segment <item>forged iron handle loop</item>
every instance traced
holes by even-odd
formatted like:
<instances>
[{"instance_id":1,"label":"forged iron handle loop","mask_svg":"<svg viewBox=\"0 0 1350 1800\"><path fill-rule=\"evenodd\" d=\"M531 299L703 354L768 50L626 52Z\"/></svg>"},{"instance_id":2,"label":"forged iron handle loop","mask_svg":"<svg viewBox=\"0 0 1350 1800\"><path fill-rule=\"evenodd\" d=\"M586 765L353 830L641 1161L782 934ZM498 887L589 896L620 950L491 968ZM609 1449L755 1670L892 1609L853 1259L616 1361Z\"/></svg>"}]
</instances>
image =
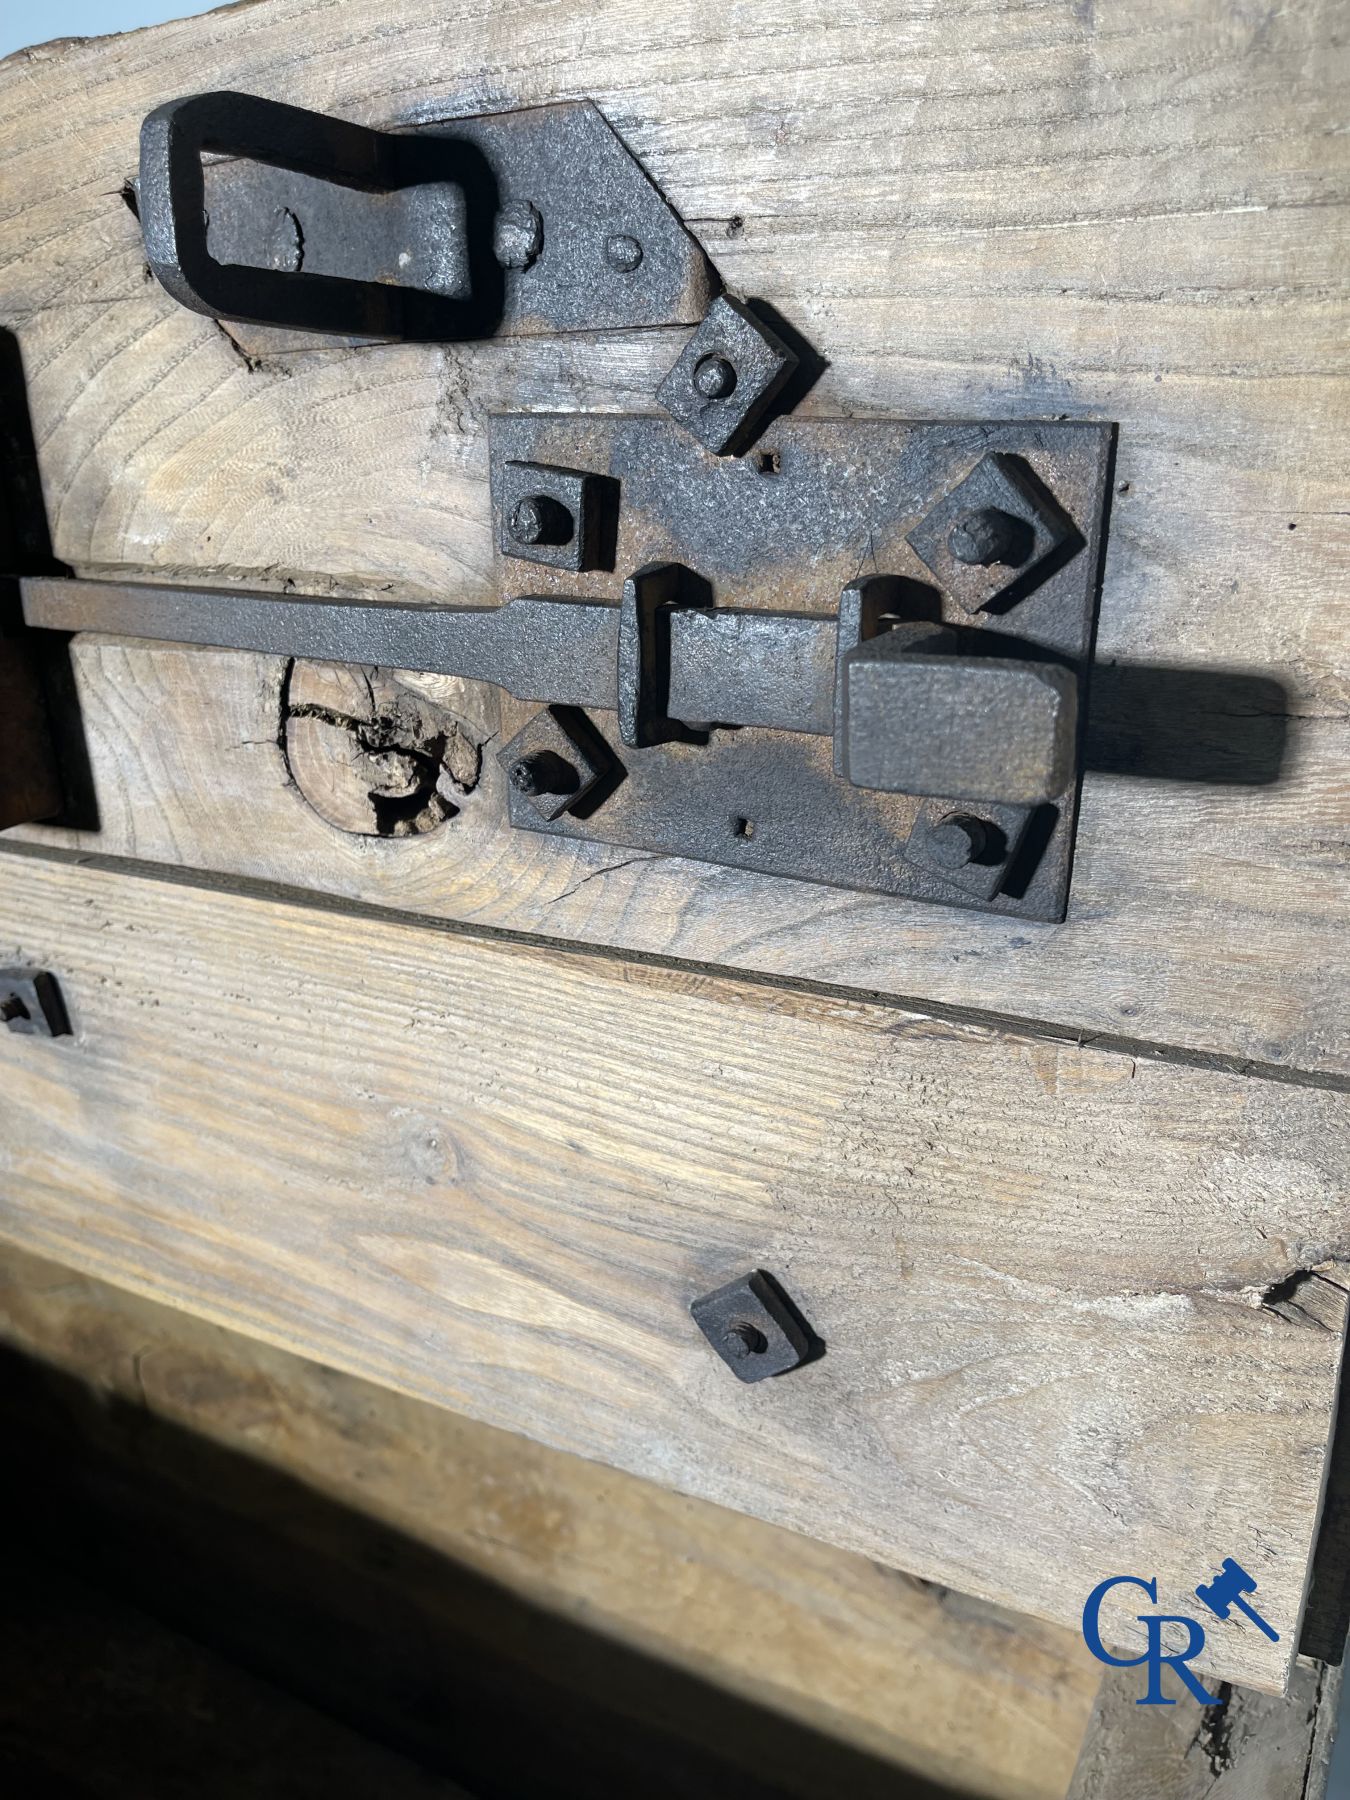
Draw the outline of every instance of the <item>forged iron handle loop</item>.
<instances>
[{"instance_id":1,"label":"forged iron handle loop","mask_svg":"<svg viewBox=\"0 0 1350 1800\"><path fill-rule=\"evenodd\" d=\"M423 292L391 282L219 262L209 251L202 152L219 153L286 169L352 189L383 194L431 180L452 180L474 195L485 191L481 154L465 142L384 132L265 98L226 90L175 100L152 111L143 122L140 141L139 210L148 264L164 288L186 308L217 318L366 337L466 340L489 334L500 318L500 273L490 259L490 219L470 227L468 248L474 291L466 300Z\"/></svg>"},{"instance_id":2,"label":"forged iron handle loop","mask_svg":"<svg viewBox=\"0 0 1350 1800\"><path fill-rule=\"evenodd\" d=\"M395 185L389 134L260 97L220 90L167 103L148 114L141 129L139 207L147 259L158 280L183 306L211 316L266 323L307 325L317 307L336 320L329 328L354 334L387 335L397 327L398 292L381 284L219 263L208 251L202 152L217 152L272 164L355 188L381 192Z\"/></svg>"}]
</instances>

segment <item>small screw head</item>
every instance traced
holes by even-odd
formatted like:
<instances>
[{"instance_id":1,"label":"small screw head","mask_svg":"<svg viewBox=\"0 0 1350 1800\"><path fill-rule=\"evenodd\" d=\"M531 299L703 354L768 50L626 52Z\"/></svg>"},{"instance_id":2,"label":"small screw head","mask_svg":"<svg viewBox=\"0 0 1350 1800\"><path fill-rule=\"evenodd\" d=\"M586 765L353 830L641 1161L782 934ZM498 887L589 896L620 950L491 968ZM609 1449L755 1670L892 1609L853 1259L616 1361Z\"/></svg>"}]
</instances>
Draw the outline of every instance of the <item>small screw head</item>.
<instances>
[{"instance_id":1,"label":"small screw head","mask_svg":"<svg viewBox=\"0 0 1350 1800\"><path fill-rule=\"evenodd\" d=\"M495 219L493 245L495 258L503 267L515 270L526 270L540 254L543 242L543 221L538 209L528 200L509 201L500 209Z\"/></svg>"},{"instance_id":2,"label":"small screw head","mask_svg":"<svg viewBox=\"0 0 1350 1800\"><path fill-rule=\"evenodd\" d=\"M707 399L725 398L733 392L737 379L736 370L728 358L718 354L714 354L701 358L693 371L693 382L697 391Z\"/></svg>"},{"instance_id":3,"label":"small screw head","mask_svg":"<svg viewBox=\"0 0 1350 1800\"><path fill-rule=\"evenodd\" d=\"M614 233L606 239L604 247L605 260L615 272L626 274L634 272L642 262L644 253L640 241L628 234Z\"/></svg>"},{"instance_id":4,"label":"small screw head","mask_svg":"<svg viewBox=\"0 0 1350 1800\"><path fill-rule=\"evenodd\" d=\"M948 549L956 559L969 565L989 565L1000 562L1013 563L1025 560L1025 556L1018 554L1020 539L1026 535L1019 527L1020 522L998 508L986 507L964 515L952 528L948 538Z\"/></svg>"},{"instance_id":5,"label":"small screw head","mask_svg":"<svg viewBox=\"0 0 1350 1800\"><path fill-rule=\"evenodd\" d=\"M575 528L571 512L559 502L548 495L527 495L518 500L511 511L508 523L509 534L516 542L527 545L562 544L569 542Z\"/></svg>"},{"instance_id":6,"label":"small screw head","mask_svg":"<svg viewBox=\"0 0 1350 1800\"><path fill-rule=\"evenodd\" d=\"M984 821L965 813L945 816L928 834L926 848L932 861L942 867L954 870L963 868L982 854L988 841L988 831Z\"/></svg>"}]
</instances>

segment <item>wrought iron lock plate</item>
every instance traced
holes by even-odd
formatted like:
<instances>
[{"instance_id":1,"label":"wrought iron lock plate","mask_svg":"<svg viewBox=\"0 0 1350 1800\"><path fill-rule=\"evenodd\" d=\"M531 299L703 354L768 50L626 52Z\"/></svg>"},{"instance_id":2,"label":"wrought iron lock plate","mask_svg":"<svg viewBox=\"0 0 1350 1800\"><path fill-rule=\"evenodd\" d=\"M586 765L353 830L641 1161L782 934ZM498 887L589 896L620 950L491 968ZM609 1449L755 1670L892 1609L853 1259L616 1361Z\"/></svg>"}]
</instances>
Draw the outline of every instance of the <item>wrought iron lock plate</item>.
<instances>
[{"instance_id":1,"label":"wrought iron lock plate","mask_svg":"<svg viewBox=\"0 0 1350 1800\"><path fill-rule=\"evenodd\" d=\"M657 416L499 415L489 422L499 589L565 598L614 598L620 573L652 566L684 571L656 606L653 683L662 689L660 716L675 725L638 744L607 697L587 718L608 752L607 771L562 808L518 781L510 793L511 822L523 829L601 841L845 887L1055 920L1065 912L1078 787L1076 696L1090 658L1112 427L1078 423L919 423L880 419L778 419L748 457L711 457L684 431ZM607 543L587 568L535 563L533 546L511 543L522 472L544 467L616 496L612 521L587 519L586 533ZM959 533L995 511L1016 530L1025 536L1020 563L960 561L949 547ZM983 598L953 594L946 560L985 585ZM531 749L524 736L501 752L509 771ZM592 741L585 751L592 772L603 755Z\"/></svg>"},{"instance_id":2,"label":"wrought iron lock plate","mask_svg":"<svg viewBox=\"0 0 1350 1800\"><path fill-rule=\"evenodd\" d=\"M699 321L719 283L707 257L596 107L584 100L383 131L248 94L211 92L174 101L151 112L142 128L137 200L149 267L178 302L214 317L356 336L444 341L541 332L631 328Z\"/></svg>"}]
</instances>

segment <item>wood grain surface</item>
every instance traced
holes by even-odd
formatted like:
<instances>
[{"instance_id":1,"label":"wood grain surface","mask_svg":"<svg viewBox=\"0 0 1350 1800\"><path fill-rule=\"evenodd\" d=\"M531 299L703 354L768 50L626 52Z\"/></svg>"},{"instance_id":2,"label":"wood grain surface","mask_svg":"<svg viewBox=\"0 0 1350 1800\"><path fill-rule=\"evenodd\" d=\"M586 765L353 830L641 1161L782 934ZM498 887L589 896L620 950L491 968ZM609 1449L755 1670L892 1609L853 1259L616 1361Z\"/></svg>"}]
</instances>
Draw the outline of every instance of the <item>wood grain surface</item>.
<instances>
[{"instance_id":1,"label":"wood grain surface","mask_svg":"<svg viewBox=\"0 0 1350 1800\"><path fill-rule=\"evenodd\" d=\"M203 1582L211 1606L188 1613L210 1637L271 1615L266 1644L246 1635L240 1648L340 1718L357 1711L382 1740L473 1783L473 1671L507 1655L516 1661L522 1702L540 1685L559 1684L580 1724L599 1681L628 1726L716 1752L724 1764L717 1792L791 1795L941 1793L1009 1800L1062 1800L1094 1700L1099 1670L1075 1632L998 1610L835 1549L416 1401L6 1246L0 1249L0 1343L72 1377L90 1397L86 1408L37 1403L20 1418L13 1375L0 1390L0 1414L11 1446L64 1432L77 1493L99 1519L97 1563L160 1595L152 1538L190 1534L203 1506L225 1508L210 1537L222 1588L244 1593L243 1609ZM536 1717L540 1781L562 1785L555 1720ZM620 1656L577 1652L598 1637L650 1674L603 1680ZM446 1712L426 1716L430 1662L445 1671ZM510 1599L538 1609L535 1629L519 1633ZM24 1454L30 1479L42 1450Z\"/></svg>"},{"instance_id":2,"label":"wood grain surface","mask_svg":"<svg viewBox=\"0 0 1350 1800\"><path fill-rule=\"evenodd\" d=\"M372 123L399 124L573 96L593 97L705 243L731 286L775 305L830 365L804 404L815 413L1102 418L1121 427L1079 850L1069 922L1030 926L508 833L490 782L440 831L414 841L351 840L306 814L276 750L281 671L251 660L90 646L79 655L103 820L97 840L44 832L42 840L257 876L505 928L828 981L1287 1068L1346 1073L1346 584L1346 49L1332 0L1233 9L1219 0L1048 0L1020 9L888 0L886 5L613 5L266 0L133 35L24 52L0 69L0 319L20 334L57 553L86 574L119 568L305 590L478 600L492 590L483 418L492 407L646 409L683 336L665 330L453 346L344 346L219 325L181 310L146 275L137 225L123 195L147 109L207 85L275 95ZM491 701L462 693L461 712L490 733Z\"/></svg>"},{"instance_id":3,"label":"wood grain surface","mask_svg":"<svg viewBox=\"0 0 1350 1800\"><path fill-rule=\"evenodd\" d=\"M0 1232L15 1242L417 1396L1070 1626L1092 1582L1121 1568L1146 1570L1175 1604L1230 1553L1256 1573L1279 1645L1233 1623L1212 1625L1209 1666L1224 1676L1274 1688L1285 1680L1314 1536L1345 1321L1343 1176L1348 1104L1340 1094L940 1022L896 1008L479 939L469 934L118 875L15 852L0 857L4 959L53 967L78 1027L73 1041L0 1040L6 1129L0 1147ZM820 1359L780 1380L744 1387L703 1342L686 1311L694 1297L758 1265L782 1279L828 1348ZM1139 1626L1112 1615L1106 1629L1128 1642Z\"/></svg>"}]
</instances>

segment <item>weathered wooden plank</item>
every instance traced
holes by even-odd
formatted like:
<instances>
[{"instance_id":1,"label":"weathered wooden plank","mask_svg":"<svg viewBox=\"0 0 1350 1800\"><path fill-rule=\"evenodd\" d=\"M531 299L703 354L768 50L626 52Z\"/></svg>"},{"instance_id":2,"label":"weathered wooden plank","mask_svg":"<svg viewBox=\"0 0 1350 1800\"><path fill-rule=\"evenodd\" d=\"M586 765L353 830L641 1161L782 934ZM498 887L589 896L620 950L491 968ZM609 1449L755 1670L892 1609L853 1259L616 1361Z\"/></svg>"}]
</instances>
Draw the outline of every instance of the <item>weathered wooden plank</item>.
<instances>
[{"instance_id":1,"label":"weathered wooden plank","mask_svg":"<svg viewBox=\"0 0 1350 1800\"><path fill-rule=\"evenodd\" d=\"M1225 1553L1254 1569L1281 1643L1215 1623L1210 1666L1259 1687L1284 1681L1314 1532L1344 1327L1343 1095L938 1022L894 1008L483 940L468 935L115 875L14 853L0 857L5 955L56 969L79 1027L75 1042L0 1042L6 1101L0 1229L16 1242L465 1413L862 1552L962 1590L1071 1624L1100 1574L1143 1567L1177 1604ZM829 1347L822 1359L780 1381L742 1387L711 1353L686 1316L690 1299L755 1265L779 1274Z\"/></svg>"},{"instance_id":2,"label":"weathered wooden plank","mask_svg":"<svg viewBox=\"0 0 1350 1800\"><path fill-rule=\"evenodd\" d=\"M675 348L669 332L451 347L284 348L264 331L229 333L181 311L144 279L136 223L121 197L142 113L171 94L211 84L271 93L381 124L578 95L595 97L738 287L772 301L830 361L807 406L933 416L1067 414L1120 421L1120 451L1100 637L1093 747L1069 923L1034 927L769 882L685 863L506 838L491 789L426 847L345 842L277 791L271 675L242 658L188 671L151 653L86 652L106 850L261 875L453 917L865 987L1315 1071L1350 1069L1338 934L1345 904L1345 519L1337 474L1346 454L1346 138L1339 128L1345 55L1329 0L1300 0L1256 21L1212 0L994 10L969 4L801 10L749 7L513 8L272 0L127 38L30 54L0 70L0 148L9 199L0 222L0 311L23 339L58 554L86 572L122 565L307 588L480 598L491 581L482 420L491 405L645 407Z\"/></svg>"},{"instance_id":3,"label":"weathered wooden plank","mask_svg":"<svg viewBox=\"0 0 1350 1800\"><path fill-rule=\"evenodd\" d=\"M173 1600L229 1650L241 1625L252 1662L435 1768L471 1773L485 1756L512 1773L476 1682L506 1655L519 1659L519 1707L552 1684L566 1695L565 1720L610 1705L612 1739L660 1732L670 1787L682 1793L678 1744L717 1754L725 1793L894 1795L897 1785L1018 1800L1062 1800L1095 1696L1097 1670L1076 1634L916 1582L879 1565L374 1386L8 1247L0 1248L0 1341L43 1365L0 1385L0 1419L27 1472L61 1457L75 1499L95 1511L84 1532L103 1571ZM209 1574L166 1582L164 1540L199 1539L203 1508L211 1508ZM562 1784L560 1720L531 1715L536 1773ZM79 1383L90 1403L55 1405L43 1384L48 1366ZM431 1664L449 1674L444 1710L425 1707ZM587 1776L572 1744L571 1788L593 1795L599 1779ZM260 1614L272 1621L265 1644L247 1633ZM532 1630L519 1631L522 1603L535 1609Z\"/></svg>"},{"instance_id":4,"label":"weathered wooden plank","mask_svg":"<svg viewBox=\"0 0 1350 1800\"><path fill-rule=\"evenodd\" d=\"M1340 1668L1321 1663L1301 1663L1295 1668L1288 1695L1276 1698L1234 1689L1220 1706L1198 1709L1183 1702L1167 1707L1139 1707L1138 1682L1113 1673L1104 1682L1066 1800L1191 1800L1324 1800L1342 1685Z\"/></svg>"}]
</instances>

